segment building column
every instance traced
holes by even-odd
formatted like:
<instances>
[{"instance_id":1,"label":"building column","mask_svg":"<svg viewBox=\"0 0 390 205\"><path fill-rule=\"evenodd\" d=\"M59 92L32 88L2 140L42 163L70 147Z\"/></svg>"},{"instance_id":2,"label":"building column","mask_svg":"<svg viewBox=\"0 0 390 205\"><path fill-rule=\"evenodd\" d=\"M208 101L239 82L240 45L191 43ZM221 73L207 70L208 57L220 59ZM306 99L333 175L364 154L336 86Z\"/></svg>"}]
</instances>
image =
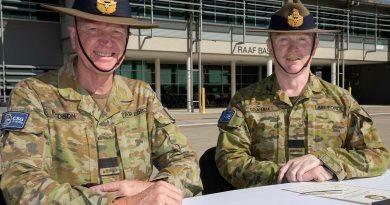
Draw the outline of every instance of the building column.
<instances>
[{"instance_id":1,"label":"building column","mask_svg":"<svg viewBox=\"0 0 390 205\"><path fill-rule=\"evenodd\" d=\"M201 66L198 65L198 71L199 69L198 74L198 99L199 103L198 101L199 112L202 113L202 107L204 107L207 105L203 105L202 98L202 90L204 87L204 74L203 76L204 66L201 64L200 64ZM200 61L199 61L200 63L202 62Z\"/></svg>"},{"instance_id":2,"label":"building column","mask_svg":"<svg viewBox=\"0 0 390 205\"><path fill-rule=\"evenodd\" d=\"M262 75L263 68L264 67L260 65L259 67L258 65L258 81L261 81L263 78L263 73Z\"/></svg>"},{"instance_id":3,"label":"building column","mask_svg":"<svg viewBox=\"0 0 390 205\"><path fill-rule=\"evenodd\" d=\"M272 75L273 71L272 69L273 65L273 61L270 57L267 62L267 76L268 76Z\"/></svg>"},{"instance_id":4,"label":"building column","mask_svg":"<svg viewBox=\"0 0 390 205\"><path fill-rule=\"evenodd\" d=\"M160 63L160 59L158 58L156 58L154 63L155 69L155 90L157 97L157 98L161 100L161 80Z\"/></svg>"},{"instance_id":5,"label":"building column","mask_svg":"<svg viewBox=\"0 0 390 205\"><path fill-rule=\"evenodd\" d=\"M187 70L186 68L187 80L187 112L193 112L193 94L192 90L193 84L192 77L193 79L192 59L192 54L191 54L187 56L187 60L186 64Z\"/></svg>"},{"instance_id":6,"label":"building column","mask_svg":"<svg viewBox=\"0 0 390 205\"><path fill-rule=\"evenodd\" d=\"M231 77L231 98L233 97L236 92L236 62L234 61L232 62L231 63L231 73L230 71L231 75L230 75Z\"/></svg>"},{"instance_id":7,"label":"building column","mask_svg":"<svg viewBox=\"0 0 390 205\"><path fill-rule=\"evenodd\" d=\"M337 68L337 62L335 61L333 61L331 65L331 83L335 85L336 85L336 80L337 74L336 69L337 71L336 66Z\"/></svg>"}]
</instances>

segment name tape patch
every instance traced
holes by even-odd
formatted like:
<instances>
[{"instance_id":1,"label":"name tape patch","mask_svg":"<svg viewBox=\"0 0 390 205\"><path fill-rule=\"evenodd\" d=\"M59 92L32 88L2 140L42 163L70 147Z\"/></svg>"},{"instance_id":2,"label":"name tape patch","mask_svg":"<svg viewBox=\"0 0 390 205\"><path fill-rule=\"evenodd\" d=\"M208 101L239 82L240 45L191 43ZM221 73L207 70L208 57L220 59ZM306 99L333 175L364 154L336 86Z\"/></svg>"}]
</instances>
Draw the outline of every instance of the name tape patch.
<instances>
[{"instance_id":1,"label":"name tape patch","mask_svg":"<svg viewBox=\"0 0 390 205\"><path fill-rule=\"evenodd\" d=\"M23 129L25 126L28 119L29 115L28 113L20 112L4 112L2 115L1 125L1 129Z\"/></svg>"},{"instance_id":2,"label":"name tape patch","mask_svg":"<svg viewBox=\"0 0 390 205\"><path fill-rule=\"evenodd\" d=\"M235 111L231 110L227 110L223 111L219 119L219 122L222 123L227 123L231 120L235 113Z\"/></svg>"},{"instance_id":3,"label":"name tape patch","mask_svg":"<svg viewBox=\"0 0 390 205\"><path fill-rule=\"evenodd\" d=\"M317 107L316 105L316 110L329 110L338 111L342 111L344 110L342 106L330 106L322 105L318 105Z\"/></svg>"}]
</instances>

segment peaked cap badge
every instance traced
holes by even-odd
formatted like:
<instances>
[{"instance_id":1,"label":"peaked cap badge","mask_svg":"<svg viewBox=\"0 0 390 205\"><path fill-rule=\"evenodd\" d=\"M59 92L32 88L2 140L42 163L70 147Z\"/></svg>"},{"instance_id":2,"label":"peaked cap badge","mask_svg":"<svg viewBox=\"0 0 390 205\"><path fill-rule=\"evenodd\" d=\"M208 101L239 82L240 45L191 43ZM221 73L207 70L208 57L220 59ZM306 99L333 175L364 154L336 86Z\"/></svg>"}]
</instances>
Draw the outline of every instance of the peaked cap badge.
<instances>
[{"instance_id":1,"label":"peaked cap badge","mask_svg":"<svg viewBox=\"0 0 390 205\"><path fill-rule=\"evenodd\" d=\"M108 14L108 15L112 14L116 11L116 7L117 3L115 0L97 0L97 4L96 6L98 11L99 11L103 14Z\"/></svg>"},{"instance_id":2,"label":"peaked cap badge","mask_svg":"<svg viewBox=\"0 0 390 205\"><path fill-rule=\"evenodd\" d=\"M292 27L298 27L302 25L303 23L303 16L301 16L298 9L294 8L291 14L291 15L288 16L288 24Z\"/></svg>"}]
</instances>

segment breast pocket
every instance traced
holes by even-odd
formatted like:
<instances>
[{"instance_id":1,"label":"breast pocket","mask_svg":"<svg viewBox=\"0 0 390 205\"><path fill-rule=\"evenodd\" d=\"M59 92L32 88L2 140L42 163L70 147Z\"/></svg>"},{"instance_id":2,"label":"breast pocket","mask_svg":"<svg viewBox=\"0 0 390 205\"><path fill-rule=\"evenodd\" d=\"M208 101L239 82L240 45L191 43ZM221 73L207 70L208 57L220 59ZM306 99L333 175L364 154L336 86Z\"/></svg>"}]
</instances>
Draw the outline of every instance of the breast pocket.
<instances>
[{"instance_id":1,"label":"breast pocket","mask_svg":"<svg viewBox=\"0 0 390 205\"><path fill-rule=\"evenodd\" d=\"M85 122L78 120L61 120L55 119L50 121L50 140L52 152L52 163L51 176L61 183L67 182L76 185L84 184L90 182L90 171L91 167L90 160L90 155L88 145L89 144L87 134Z\"/></svg>"},{"instance_id":2,"label":"breast pocket","mask_svg":"<svg viewBox=\"0 0 390 205\"><path fill-rule=\"evenodd\" d=\"M346 137L347 127L348 120L347 119L342 111L326 110L314 110L313 112L308 114L308 126L309 152L313 152L318 149L330 147L342 147Z\"/></svg>"},{"instance_id":3,"label":"breast pocket","mask_svg":"<svg viewBox=\"0 0 390 205\"><path fill-rule=\"evenodd\" d=\"M148 180L152 172L151 155L151 151L149 139L147 129L146 117L145 113L140 115L127 118L125 121L115 126L117 137L118 143L120 151L120 155L126 179Z\"/></svg>"},{"instance_id":4,"label":"breast pocket","mask_svg":"<svg viewBox=\"0 0 390 205\"><path fill-rule=\"evenodd\" d=\"M252 116L254 120L253 127L251 128L252 132L251 134L252 140L252 151L254 156L259 160L268 160L277 162L279 155L284 153L284 148L283 146L284 142L280 136L284 136L283 125L284 127L284 118L283 113L275 112L265 112L261 113L253 113Z\"/></svg>"}]
</instances>

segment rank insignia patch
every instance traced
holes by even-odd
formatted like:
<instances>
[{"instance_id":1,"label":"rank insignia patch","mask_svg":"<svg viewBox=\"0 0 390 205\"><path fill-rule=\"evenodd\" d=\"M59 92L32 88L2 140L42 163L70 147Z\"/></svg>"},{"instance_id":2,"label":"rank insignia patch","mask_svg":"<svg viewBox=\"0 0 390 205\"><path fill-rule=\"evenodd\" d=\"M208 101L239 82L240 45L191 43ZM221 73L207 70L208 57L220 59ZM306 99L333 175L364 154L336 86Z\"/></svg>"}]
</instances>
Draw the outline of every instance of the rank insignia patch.
<instances>
[{"instance_id":1,"label":"rank insignia patch","mask_svg":"<svg viewBox=\"0 0 390 205\"><path fill-rule=\"evenodd\" d=\"M218 122L221 123L227 123L231 120L235 113L235 111L231 110L227 110L223 111L220 117Z\"/></svg>"}]
</instances>

